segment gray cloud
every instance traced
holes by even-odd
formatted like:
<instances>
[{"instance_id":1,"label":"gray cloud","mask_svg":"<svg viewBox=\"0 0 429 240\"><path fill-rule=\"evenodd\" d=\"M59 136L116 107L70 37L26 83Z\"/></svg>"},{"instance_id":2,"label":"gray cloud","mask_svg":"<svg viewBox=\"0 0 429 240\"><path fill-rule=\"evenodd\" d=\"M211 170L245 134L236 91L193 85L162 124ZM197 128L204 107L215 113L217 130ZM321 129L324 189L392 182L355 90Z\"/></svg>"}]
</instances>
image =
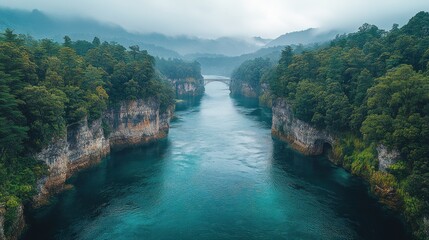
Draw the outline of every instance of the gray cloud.
<instances>
[{"instance_id":1,"label":"gray cloud","mask_svg":"<svg viewBox=\"0 0 429 240\"><path fill-rule=\"evenodd\" d=\"M158 32L170 35L192 35L211 38L222 36L253 36L274 37L292 31L301 30L312 27L318 27L328 29L335 28L354 29L366 22L378 25L382 28L390 28L393 23L403 24L418 11L429 11L429 0L413 0L409 1L397 0L354 0L350 1L342 0L215 0L98 0L12 0L0 0L0 6L30 10L37 9L61 17L87 17L106 22L118 24L131 31L138 32Z\"/></svg>"}]
</instances>

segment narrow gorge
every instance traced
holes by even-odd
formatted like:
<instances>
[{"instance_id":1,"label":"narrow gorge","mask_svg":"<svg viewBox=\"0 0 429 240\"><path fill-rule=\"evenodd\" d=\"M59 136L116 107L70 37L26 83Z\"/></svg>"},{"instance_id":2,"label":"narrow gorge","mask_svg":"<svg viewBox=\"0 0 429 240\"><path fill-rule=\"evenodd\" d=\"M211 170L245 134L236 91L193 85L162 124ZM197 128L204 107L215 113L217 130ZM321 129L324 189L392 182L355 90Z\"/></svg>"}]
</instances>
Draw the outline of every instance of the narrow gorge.
<instances>
[{"instance_id":1,"label":"narrow gorge","mask_svg":"<svg viewBox=\"0 0 429 240\"><path fill-rule=\"evenodd\" d=\"M0 240L125 239L371 239L426 240L429 236L429 12L420 11L402 25L395 23L389 31L367 23L350 33L329 32L331 39L302 45L301 41L320 38L325 35L320 28L284 34L275 39L222 37L211 39L181 35L171 36L155 33L147 34L129 33L120 27L104 38L80 33L81 40L74 40L72 33L55 40L13 30L7 23L40 21L45 16L37 9L30 14L0 9L7 17L0 16L0 27L7 26L0 34ZM228 31L224 30L206 28L207 34L215 35ZM229 55L224 49L234 49L242 55ZM177 20L173 26L187 19L165 14ZM104 27L94 25L94 30Z\"/></svg>"},{"instance_id":2,"label":"narrow gorge","mask_svg":"<svg viewBox=\"0 0 429 240\"><path fill-rule=\"evenodd\" d=\"M207 85L206 92L202 99L192 104L180 102L167 138L147 146L114 152L105 161L75 175L69 182L75 187L58 195L50 206L31 211L28 221L30 228L25 236L37 239L101 239L113 237L121 239L144 238L162 239L172 237L186 239L196 236L206 239L231 238L256 239L261 236L274 239L283 238L329 239L358 238L391 238L406 239L406 234L400 221L391 212L383 210L377 202L368 196L366 186L358 179L332 164L323 157L307 157L291 150L290 146L271 138L271 111L245 99L228 98L229 91L224 83L213 82ZM379 226L374 230L373 225Z\"/></svg>"},{"instance_id":3,"label":"narrow gorge","mask_svg":"<svg viewBox=\"0 0 429 240\"><path fill-rule=\"evenodd\" d=\"M118 107L110 109L104 115L103 119L99 119L90 123L86 120L68 127L66 137L55 141L37 155L38 159L46 163L49 167L49 175L40 181L39 186L39 192L35 200L37 205L45 202L51 193L63 188L66 180L77 170L87 167L99 161L110 153L111 149L118 149L137 146L149 143L166 137L169 129L169 123L174 111L174 106L169 106L167 109L161 110L159 102L152 100L135 100L137 101L122 102Z\"/></svg>"}]
</instances>

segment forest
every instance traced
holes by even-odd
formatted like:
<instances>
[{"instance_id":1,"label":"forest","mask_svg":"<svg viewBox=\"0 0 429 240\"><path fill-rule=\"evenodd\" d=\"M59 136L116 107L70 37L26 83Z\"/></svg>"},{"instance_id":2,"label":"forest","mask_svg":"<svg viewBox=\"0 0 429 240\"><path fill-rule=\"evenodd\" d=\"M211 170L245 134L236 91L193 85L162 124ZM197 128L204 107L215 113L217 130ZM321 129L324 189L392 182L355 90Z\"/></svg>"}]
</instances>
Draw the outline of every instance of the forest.
<instances>
[{"instance_id":1,"label":"forest","mask_svg":"<svg viewBox=\"0 0 429 240\"><path fill-rule=\"evenodd\" d=\"M187 62L181 59L174 58L174 59L169 58L169 59L160 58L156 57L156 67L162 74L169 79L174 80L190 78L198 79L202 79L201 71L201 67L199 63L195 61L191 62Z\"/></svg>"},{"instance_id":2,"label":"forest","mask_svg":"<svg viewBox=\"0 0 429 240\"><path fill-rule=\"evenodd\" d=\"M78 40L73 42L68 36L64 36L64 42L60 44L48 39L35 40L30 36L16 34L8 28L0 37L0 207L6 207L5 224L6 234L16 211L7 211L29 201L36 192L36 181L47 173L47 166L35 160L33 155L54 140L64 135L68 126L87 119L90 122L100 118L107 108L117 106L120 101L151 98L160 102L161 110L174 103L174 92L170 84L155 69L155 59L145 51L141 51L138 46L130 46L128 50L119 44L102 42L96 36L92 42Z\"/></svg>"},{"instance_id":3,"label":"forest","mask_svg":"<svg viewBox=\"0 0 429 240\"><path fill-rule=\"evenodd\" d=\"M258 59L245 63L236 70L233 76L240 78L254 85L265 83L269 83L273 99L283 98L291 105L296 117L309 123L319 129L326 129L338 136L339 142L332 151L343 166L354 174L361 176L369 182L372 190L382 201L395 209L400 209L412 228L413 234L418 239L423 239L428 235L429 197L429 12L420 12L401 28L395 23L390 31L381 30L375 25L365 24L360 27L357 32L338 36L325 47L296 54L291 47L287 47L282 51L281 58L275 67L256 71L252 64L265 61ZM384 144L388 149L400 151L400 159L385 171L378 171L377 147Z\"/></svg>"}]
</instances>

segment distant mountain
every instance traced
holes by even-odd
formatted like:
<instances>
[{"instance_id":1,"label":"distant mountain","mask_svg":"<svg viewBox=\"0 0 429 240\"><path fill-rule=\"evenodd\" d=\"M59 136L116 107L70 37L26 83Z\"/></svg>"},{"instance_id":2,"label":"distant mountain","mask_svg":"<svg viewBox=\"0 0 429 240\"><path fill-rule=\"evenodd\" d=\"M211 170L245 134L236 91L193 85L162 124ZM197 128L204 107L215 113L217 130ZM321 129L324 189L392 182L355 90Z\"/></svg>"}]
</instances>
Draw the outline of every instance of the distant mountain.
<instances>
[{"instance_id":1,"label":"distant mountain","mask_svg":"<svg viewBox=\"0 0 429 240\"><path fill-rule=\"evenodd\" d=\"M269 58L272 63L277 63L280 58L281 53L285 46L277 46L273 47L268 47L262 48L252 53L240 55L241 56L230 57L222 55L208 54L195 54L187 55L183 58L190 60L198 61L201 65L202 70L202 74L207 75L215 75L230 76L234 69L241 65L244 61L254 59L260 57L265 58ZM300 53L306 51L322 48L328 46L329 42L323 43L317 43L302 45L303 44L295 45L290 45L295 53Z\"/></svg>"},{"instance_id":2,"label":"distant mountain","mask_svg":"<svg viewBox=\"0 0 429 240\"><path fill-rule=\"evenodd\" d=\"M97 36L103 41L115 41L125 46L135 45L139 45L141 49L145 49L153 55L161 57L179 57L186 54L201 53L220 54L230 56L235 56L256 51L258 49L263 46L262 39L250 39L246 40L234 38L203 39L195 37L183 36L172 37L157 33L141 34L128 32L120 26L102 23L89 19L76 18L72 19L60 19L49 16L38 10L28 11L5 9L0 9L0 30L8 28L14 29L17 33L29 34L37 38L50 38L57 41L62 42L62 38L66 35L70 36L74 40L85 40L92 41L93 37Z\"/></svg>"},{"instance_id":3,"label":"distant mountain","mask_svg":"<svg viewBox=\"0 0 429 240\"><path fill-rule=\"evenodd\" d=\"M340 31L333 30L326 32L313 28L311 28L306 30L287 33L267 43L265 47L283 46L290 45L297 45L301 44L304 45L316 43L321 43L329 41L335 38L335 36L341 33Z\"/></svg>"},{"instance_id":4,"label":"distant mountain","mask_svg":"<svg viewBox=\"0 0 429 240\"><path fill-rule=\"evenodd\" d=\"M258 44L264 45L264 46L268 43L272 41L274 39L266 39L259 37L253 37L253 41L254 41Z\"/></svg>"},{"instance_id":5,"label":"distant mountain","mask_svg":"<svg viewBox=\"0 0 429 240\"><path fill-rule=\"evenodd\" d=\"M13 29L16 33L25 34L29 34L37 39L46 38L52 39L58 42L63 42L63 37L66 35L70 36L72 40L85 40L92 41L95 36L99 37L103 41L114 41L126 46L135 45L139 45L141 49L147 50L150 54L162 57L180 57L180 54L172 50L143 41L143 37L138 35L129 33L119 26L106 24L87 19L74 19L70 20L62 19L57 19L46 15L38 10L28 11L5 9L0 9L0 30L2 31L7 28Z\"/></svg>"},{"instance_id":6,"label":"distant mountain","mask_svg":"<svg viewBox=\"0 0 429 240\"><path fill-rule=\"evenodd\" d=\"M258 57L269 58L273 62L277 62L284 47L282 46L275 47L263 48L252 53L240 55L241 56L230 57L222 55L208 54L198 54L186 55L184 59L197 61L201 64L202 74L205 75L215 75L230 76L234 69L238 67L242 63L247 60L253 59Z\"/></svg>"}]
</instances>

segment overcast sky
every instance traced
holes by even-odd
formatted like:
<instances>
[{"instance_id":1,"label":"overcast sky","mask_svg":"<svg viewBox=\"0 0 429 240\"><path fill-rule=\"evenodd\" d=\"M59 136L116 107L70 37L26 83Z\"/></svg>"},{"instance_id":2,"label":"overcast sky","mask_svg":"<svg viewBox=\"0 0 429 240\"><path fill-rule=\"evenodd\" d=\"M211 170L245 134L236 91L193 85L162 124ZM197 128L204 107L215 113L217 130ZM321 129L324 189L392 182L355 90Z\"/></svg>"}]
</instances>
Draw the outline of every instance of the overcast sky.
<instances>
[{"instance_id":1,"label":"overcast sky","mask_svg":"<svg viewBox=\"0 0 429 240\"><path fill-rule=\"evenodd\" d=\"M212 38L223 36L259 36L267 38L273 38L288 32L307 29L311 27L356 29L365 22L367 22L389 30L393 23L403 25L411 17L419 11L429 11L429 0L0 0L0 6L5 7L31 10L38 9L49 14L72 17L76 16L87 17L119 25L130 31L137 32L158 32L170 35L192 35L201 37Z\"/></svg>"}]
</instances>

